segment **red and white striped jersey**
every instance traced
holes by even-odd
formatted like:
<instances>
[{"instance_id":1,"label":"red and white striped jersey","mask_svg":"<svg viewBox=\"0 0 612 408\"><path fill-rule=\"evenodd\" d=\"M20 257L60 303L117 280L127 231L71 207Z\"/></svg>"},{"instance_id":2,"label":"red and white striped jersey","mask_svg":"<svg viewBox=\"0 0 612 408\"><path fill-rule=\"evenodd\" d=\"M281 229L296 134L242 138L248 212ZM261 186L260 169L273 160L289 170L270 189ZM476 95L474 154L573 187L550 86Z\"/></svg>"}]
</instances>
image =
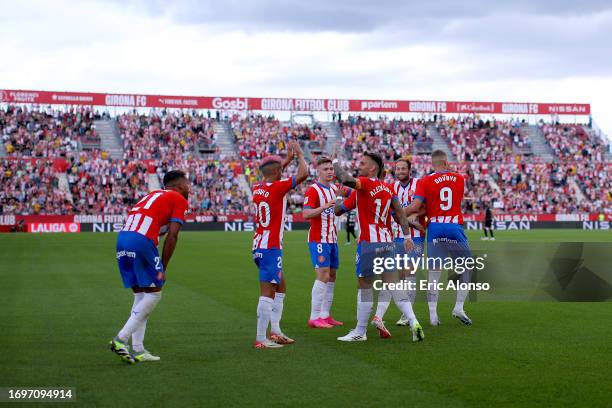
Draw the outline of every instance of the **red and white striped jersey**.
<instances>
[{"instance_id":1,"label":"red and white striped jersey","mask_svg":"<svg viewBox=\"0 0 612 408\"><path fill-rule=\"evenodd\" d=\"M392 199L395 195L391 187L382 181L375 178L362 177L358 177L356 189L356 204L360 228L359 242L392 242L393 240L390 228L390 210Z\"/></svg>"},{"instance_id":2,"label":"red and white striped jersey","mask_svg":"<svg viewBox=\"0 0 612 408\"><path fill-rule=\"evenodd\" d=\"M286 195L290 190L296 186L296 177L289 178L269 183L265 182L260 183L253 186L253 202L256 207L256 229L253 241L253 250L258 249L282 249L282 243L283 237L286 206Z\"/></svg>"},{"instance_id":3,"label":"red and white striped jersey","mask_svg":"<svg viewBox=\"0 0 612 408\"><path fill-rule=\"evenodd\" d=\"M449 171L436 172L426 176L422 177L418 184L414 197L418 197L425 205L429 222L438 223L446 223L463 224L463 218L461 204L464 195L465 183L465 177L461 174Z\"/></svg>"},{"instance_id":4,"label":"red and white striped jersey","mask_svg":"<svg viewBox=\"0 0 612 408\"><path fill-rule=\"evenodd\" d=\"M149 193L143 198L130 210L122 231L132 231L140 233L153 241L157 247L160 230L165 231L169 222L175 222L183 224L185 220L185 215L188 208L188 201L179 193L173 190L156 190Z\"/></svg>"},{"instance_id":5,"label":"red and white striped jersey","mask_svg":"<svg viewBox=\"0 0 612 408\"><path fill-rule=\"evenodd\" d=\"M330 207L323 211L320 215L309 220L310 226L308 238L308 242L327 243L337 243L337 218L334 213L334 208ZM318 182L316 182L307 189L305 195L304 208L315 209L329 203L335 203L338 188L334 185L326 186Z\"/></svg>"},{"instance_id":6,"label":"red and white striped jersey","mask_svg":"<svg viewBox=\"0 0 612 408\"><path fill-rule=\"evenodd\" d=\"M398 180L392 184L394 193L396 194L402 208L406 208L411 202L417 187L418 178L411 178L405 186ZM404 238L404 235L400 226L392 219L393 238ZM417 229L410 227L410 238L417 238L422 237L422 233ZM424 217L420 217L420 221L423 226L425 221Z\"/></svg>"}]
</instances>

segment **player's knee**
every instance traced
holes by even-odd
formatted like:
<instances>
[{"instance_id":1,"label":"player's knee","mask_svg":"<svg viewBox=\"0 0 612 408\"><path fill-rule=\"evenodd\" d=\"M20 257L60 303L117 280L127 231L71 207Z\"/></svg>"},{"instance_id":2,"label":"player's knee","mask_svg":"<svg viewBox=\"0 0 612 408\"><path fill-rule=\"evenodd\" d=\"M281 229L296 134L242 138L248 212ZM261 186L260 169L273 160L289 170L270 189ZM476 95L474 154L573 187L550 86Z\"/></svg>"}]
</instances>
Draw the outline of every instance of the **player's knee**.
<instances>
[{"instance_id":1,"label":"player's knee","mask_svg":"<svg viewBox=\"0 0 612 408\"><path fill-rule=\"evenodd\" d=\"M148 292L144 295L152 299L157 301L161 300L162 294L161 289L160 291Z\"/></svg>"}]
</instances>

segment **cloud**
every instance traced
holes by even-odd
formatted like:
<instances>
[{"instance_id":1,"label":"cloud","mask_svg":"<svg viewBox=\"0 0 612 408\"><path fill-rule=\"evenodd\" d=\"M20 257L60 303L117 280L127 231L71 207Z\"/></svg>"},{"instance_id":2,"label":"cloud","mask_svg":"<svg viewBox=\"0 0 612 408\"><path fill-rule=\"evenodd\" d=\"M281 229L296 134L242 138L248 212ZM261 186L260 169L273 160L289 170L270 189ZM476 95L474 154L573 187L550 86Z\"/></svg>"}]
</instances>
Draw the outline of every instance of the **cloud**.
<instances>
[{"instance_id":1,"label":"cloud","mask_svg":"<svg viewBox=\"0 0 612 408\"><path fill-rule=\"evenodd\" d=\"M499 2L471 1L402 2L380 1L231 1L222 3L209 1L76 1L71 0L11 2L0 0L0 88L101 91L195 95L210 95L467 100L513 100L547 102L591 102L605 129L612 132L612 119L602 113L612 109L606 93L612 78L612 48L606 44L612 36L612 10L606 2L532 1Z\"/></svg>"}]
</instances>

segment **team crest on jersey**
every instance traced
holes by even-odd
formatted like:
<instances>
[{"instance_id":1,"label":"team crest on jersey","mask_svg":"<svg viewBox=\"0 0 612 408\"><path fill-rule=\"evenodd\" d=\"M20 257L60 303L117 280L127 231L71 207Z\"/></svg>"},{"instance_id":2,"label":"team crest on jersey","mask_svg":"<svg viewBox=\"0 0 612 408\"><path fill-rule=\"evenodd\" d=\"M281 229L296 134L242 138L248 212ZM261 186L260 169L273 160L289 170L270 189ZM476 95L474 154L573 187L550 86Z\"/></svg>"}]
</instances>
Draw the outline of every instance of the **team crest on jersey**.
<instances>
[{"instance_id":1,"label":"team crest on jersey","mask_svg":"<svg viewBox=\"0 0 612 408\"><path fill-rule=\"evenodd\" d=\"M319 263L323 263L325 261L325 257L323 255L319 255L317 259Z\"/></svg>"}]
</instances>

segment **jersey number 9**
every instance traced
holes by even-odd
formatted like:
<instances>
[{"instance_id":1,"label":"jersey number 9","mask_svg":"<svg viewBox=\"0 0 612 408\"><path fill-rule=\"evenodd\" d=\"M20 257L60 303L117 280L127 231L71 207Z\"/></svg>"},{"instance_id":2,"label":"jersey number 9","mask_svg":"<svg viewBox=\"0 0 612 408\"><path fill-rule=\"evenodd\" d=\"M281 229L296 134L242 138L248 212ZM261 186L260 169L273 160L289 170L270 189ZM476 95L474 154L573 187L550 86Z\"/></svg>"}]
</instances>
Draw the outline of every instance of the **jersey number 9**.
<instances>
[{"instance_id":1,"label":"jersey number 9","mask_svg":"<svg viewBox=\"0 0 612 408\"><path fill-rule=\"evenodd\" d=\"M445 211L449 210L452 206L452 192L451 188L447 187L443 187L440 191L440 209L444 211Z\"/></svg>"}]
</instances>

